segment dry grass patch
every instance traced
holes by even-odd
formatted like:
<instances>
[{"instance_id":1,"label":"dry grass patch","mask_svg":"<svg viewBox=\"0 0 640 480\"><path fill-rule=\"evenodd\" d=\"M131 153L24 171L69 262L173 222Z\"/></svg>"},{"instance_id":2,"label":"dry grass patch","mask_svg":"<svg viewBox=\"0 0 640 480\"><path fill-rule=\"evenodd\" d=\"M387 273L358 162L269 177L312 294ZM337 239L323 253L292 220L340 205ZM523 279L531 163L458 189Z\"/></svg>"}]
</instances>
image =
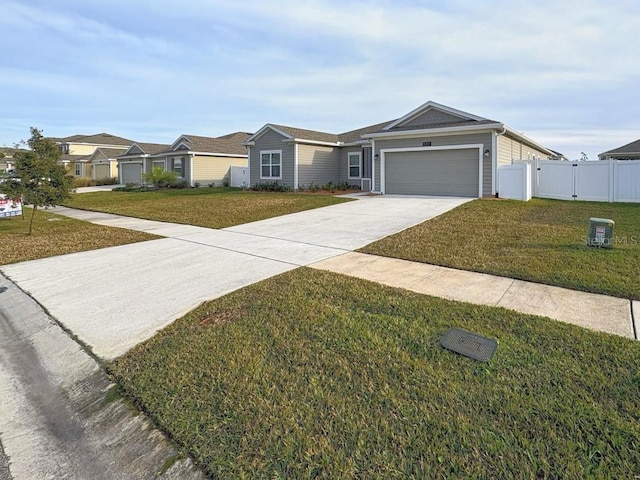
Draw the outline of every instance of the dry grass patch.
<instances>
[{"instance_id":1,"label":"dry grass patch","mask_svg":"<svg viewBox=\"0 0 640 480\"><path fill-rule=\"evenodd\" d=\"M640 299L640 204L604 203L534 199L528 202L488 200L478 200L467 203L441 216L366 246L359 251L367 253L498 275L626 298ZM611 250L593 248L585 245L589 217L611 218L616 222L615 228L616 244Z\"/></svg>"},{"instance_id":2,"label":"dry grass patch","mask_svg":"<svg viewBox=\"0 0 640 480\"><path fill-rule=\"evenodd\" d=\"M218 229L344 202L351 200L324 195L319 196L289 193L271 193L243 191L239 189L223 188L201 188L197 189L169 190L146 192L99 192L76 195L64 205L71 207L117 214L153 220L194 225Z\"/></svg>"},{"instance_id":3,"label":"dry grass patch","mask_svg":"<svg viewBox=\"0 0 640 480\"><path fill-rule=\"evenodd\" d=\"M125 229L101 226L38 210L35 217L32 235L27 235L28 227L28 220L21 217L14 217L0 220L0 242L3 246L0 256L0 264L7 264L90 250L160 238L154 235ZM30 215L30 210L26 210L25 215Z\"/></svg>"}]
</instances>

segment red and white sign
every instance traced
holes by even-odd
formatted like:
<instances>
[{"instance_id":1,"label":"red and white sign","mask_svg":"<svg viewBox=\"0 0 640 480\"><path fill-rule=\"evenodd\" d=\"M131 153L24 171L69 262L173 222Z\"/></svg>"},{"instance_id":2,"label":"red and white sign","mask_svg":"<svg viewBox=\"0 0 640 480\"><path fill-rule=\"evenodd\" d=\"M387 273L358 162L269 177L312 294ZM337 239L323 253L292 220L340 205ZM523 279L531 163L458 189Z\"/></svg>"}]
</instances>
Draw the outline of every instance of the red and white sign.
<instances>
[{"instance_id":1,"label":"red and white sign","mask_svg":"<svg viewBox=\"0 0 640 480\"><path fill-rule=\"evenodd\" d=\"M22 203L21 199L11 199L7 198L3 195L0 195L0 219L10 217L22 215Z\"/></svg>"}]
</instances>

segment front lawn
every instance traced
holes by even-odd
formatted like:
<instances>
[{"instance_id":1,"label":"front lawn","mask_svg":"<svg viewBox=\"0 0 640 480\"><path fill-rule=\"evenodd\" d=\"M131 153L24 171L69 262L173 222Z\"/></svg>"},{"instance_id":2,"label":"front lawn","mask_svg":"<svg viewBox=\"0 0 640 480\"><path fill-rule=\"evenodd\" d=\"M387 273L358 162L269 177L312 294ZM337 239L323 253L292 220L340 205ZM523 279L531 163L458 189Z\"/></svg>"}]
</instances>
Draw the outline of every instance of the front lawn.
<instances>
[{"instance_id":1,"label":"front lawn","mask_svg":"<svg viewBox=\"0 0 640 480\"><path fill-rule=\"evenodd\" d=\"M351 200L327 195L321 196L287 193L271 193L243 191L236 188L199 188L197 189L165 190L146 192L102 192L78 194L64 204L70 207L105 212L146 219L193 225L218 229L339 203Z\"/></svg>"},{"instance_id":2,"label":"front lawn","mask_svg":"<svg viewBox=\"0 0 640 480\"><path fill-rule=\"evenodd\" d=\"M108 366L124 391L214 478L627 478L640 470L640 343L508 310L446 301L335 274L301 268L206 303ZM483 364L443 349L438 340L449 327L458 327L497 339L500 345L492 361Z\"/></svg>"},{"instance_id":3,"label":"front lawn","mask_svg":"<svg viewBox=\"0 0 640 480\"><path fill-rule=\"evenodd\" d=\"M27 235L29 219L31 209L25 208L25 218L19 217L0 219L0 242L2 246L0 257L0 265L7 264L59 255L120 245L161 238L150 234L119 228L101 226L38 210L35 216L32 235Z\"/></svg>"},{"instance_id":4,"label":"front lawn","mask_svg":"<svg viewBox=\"0 0 640 480\"><path fill-rule=\"evenodd\" d=\"M443 215L364 247L361 252L481 272L625 298L640 299L640 204L604 203L534 199L528 202L496 200L478 200L463 205ZM586 245L588 223L590 216L615 220L615 246L610 250L593 248Z\"/></svg>"}]
</instances>

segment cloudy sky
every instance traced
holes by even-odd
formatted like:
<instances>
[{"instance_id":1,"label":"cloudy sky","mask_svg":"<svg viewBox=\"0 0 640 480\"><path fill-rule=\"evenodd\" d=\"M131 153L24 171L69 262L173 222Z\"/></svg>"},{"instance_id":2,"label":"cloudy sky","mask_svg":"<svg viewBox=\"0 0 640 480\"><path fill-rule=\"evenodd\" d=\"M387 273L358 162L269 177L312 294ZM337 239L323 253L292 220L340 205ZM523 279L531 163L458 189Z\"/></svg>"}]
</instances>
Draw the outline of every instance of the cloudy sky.
<instances>
[{"instance_id":1,"label":"cloudy sky","mask_svg":"<svg viewBox=\"0 0 640 480\"><path fill-rule=\"evenodd\" d=\"M430 100L504 123L547 146L577 159L584 150L592 160L601 152L640 138L640 2L636 0L450 0L444 1L414 0L183 0L55 0L0 1L0 147L28 137L31 125L51 136L107 132L140 141L170 143L182 133L216 136L235 131L255 131L268 122L337 133L399 117Z\"/></svg>"}]
</instances>

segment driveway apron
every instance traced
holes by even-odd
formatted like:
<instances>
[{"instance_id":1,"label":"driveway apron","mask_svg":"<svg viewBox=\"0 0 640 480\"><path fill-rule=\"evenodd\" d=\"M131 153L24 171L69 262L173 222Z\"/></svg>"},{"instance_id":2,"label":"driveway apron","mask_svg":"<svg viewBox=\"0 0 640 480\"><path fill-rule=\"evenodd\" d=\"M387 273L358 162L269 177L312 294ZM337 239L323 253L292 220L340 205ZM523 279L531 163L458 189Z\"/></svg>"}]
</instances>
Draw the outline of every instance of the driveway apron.
<instances>
[{"instance_id":1,"label":"driveway apron","mask_svg":"<svg viewBox=\"0 0 640 480\"><path fill-rule=\"evenodd\" d=\"M380 196L283 216L220 230L136 219L60 208L59 213L101 224L144 231L168 238L43 259L0 267L4 274L38 301L54 317L103 359L112 359L123 354L201 303L284 272L342 254L443 213L470 200L469 198Z\"/></svg>"}]
</instances>

